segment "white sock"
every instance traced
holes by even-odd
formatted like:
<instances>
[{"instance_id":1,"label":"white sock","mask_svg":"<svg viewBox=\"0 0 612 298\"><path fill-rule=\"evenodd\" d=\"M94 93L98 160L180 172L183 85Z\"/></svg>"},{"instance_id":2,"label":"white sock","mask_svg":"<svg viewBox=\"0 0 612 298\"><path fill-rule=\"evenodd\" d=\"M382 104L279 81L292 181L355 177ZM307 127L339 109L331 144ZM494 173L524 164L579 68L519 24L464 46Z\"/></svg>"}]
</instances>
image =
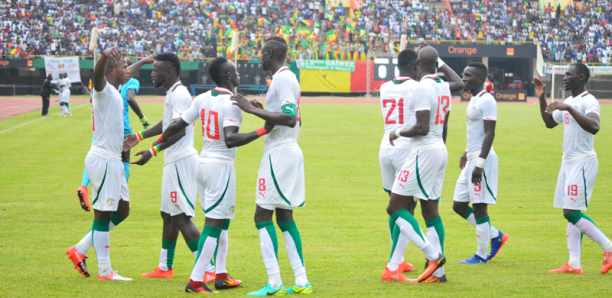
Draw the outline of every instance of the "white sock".
<instances>
[{"instance_id":1,"label":"white sock","mask_svg":"<svg viewBox=\"0 0 612 298\"><path fill-rule=\"evenodd\" d=\"M282 284L282 281L280 273L279 264L274 249L274 245L270 236L266 228L262 228L258 230L260 237L260 245L264 263L266 268L269 279L269 283L272 287L277 288Z\"/></svg>"},{"instance_id":2,"label":"white sock","mask_svg":"<svg viewBox=\"0 0 612 298\"><path fill-rule=\"evenodd\" d=\"M486 260L488 252L489 243L491 238L490 235L491 234L490 227L490 223L487 221L476 225L476 231L478 247L477 254L479 256Z\"/></svg>"},{"instance_id":3,"label":"white sock","mask_svg":"<svg viewBox=\"0 0 612 298\"><path fill-rule=\"evenodd\" d=\"M387 267L390 271L394 271L398 269L399 265L403 263L404 259L403 255L410 241L409 240L403 233L400 233L395 247L393 251L390 259L387 265Z\"/></svg>"},{"instance_id":4,"label":"white sock","mask_svg":"<svg viewBox=\"0 0 612 298\"><path fill-rule=\"evenodd\" d=\"M110 241L109 232L102 231L92 230L93 240L93 244L95 248L96 252L98 265L99 269L99 275L103 276L107 276L112 271L110 261Z\"/></svg>"},{"instance_id":5,"label":"white sock","mask_svg":"<svg viewBox=\"0 0 612 298\"><path fill-rule=\"evenodd\" d=\"M228 252L228 230L222 230L221 235L220 233L219 244L217 250L217 255L215 261L215 269L216 274L218 274L227 273L226 266L226 260Z\"/></svg>"},{"instance_id":6,"label":"white sock","mask_svg":"<svg viewBox=\"0 0 612 298\"><path fill-rule=\"evenodd\" d=\"M296 286L300 287L304 287L308 282L305 267L298 253L297 248L293 239L291 235L287 230L283 234L285 240L287 253L289 258L290 263L294 272L295 278L295 282Z\"/></svg>"},{"instance_id":7,"label":"white sock","mask_svg":"<svg viewBox=\"0 0 612 298\"><path fill-rule=\"evenodd\" d=\"M581 264L580 260L581 258L581 242L582 234L578 228L574 225L568 221L567 232L567 244L569 252L569 260L568 264L575 269L581 269Z\"/></svg>"},{"instance_id":8,"label":"white sock","mask_svg":"<svg viewBox=\"0 0 612 298\"><path fill-rule=\"evenodd\" d=\"M68 114L71 114L71 111L69 105L66 105L65 107Z\"/></svg>"},{"instance_id":9,"label":"white sock","mask_svg":"<svg viewBox=\"0 0 612 298\"><path fill-rule=\"evenodd\" d=\"M400 229L405 236L425 253L425 255L428 260L432 260L438 258L439 254L437 250L431 246L427 239L428 238L423 237L423 233L417 225L418 231L408 222L399 216L396 220L396 224L400 227Z\"/></svg>"},{"instance_id":10,"label":"white sock","mask_svg":"<svg viewBox=\"0 0 612 298\"><path fill-rule=\"evenodd\" d=\"M442 252L439 236L435 228L436 227L428 227L427 230L427 234L426 236L430 244L435 250L441 254ZM433 275L437 277L441 277L445 274L444 267L441 267L434 271Z\"/></svg>"},{"instance_id":11,"label":"white sock","mask_svg":"<svg viewBox=\"0 0 612 298\"><path fill-rule=\"evenodd\" d=\"M190 279L197 282L202 282L204 277L205 269L210 262L214 254L215 250L217 246L218 238L208 236L206 239L202 248L201 249L201 253L197 259L193 269L191 275Z\"/></svg>"},{"instance_id":12,"label":"white sock","mask_svg":"<svg viewBox=\"0 0 612 298\"><path fill-rule=\"evenodd\" d=\"M216 266L211 262L210 261L206 267L205 272L210 273L216 273Z\"/></svg>"},{"instance_id":13,"label":"white sock","mask_svg":"<svg viewBox=\"0 0 612 298\"><path fill-rule=\"evenodd\" d=\"M77 251L82 254L85 255L87 254L89 249L93 246L92 233L91 229L81 240L76 246L75 245Z\"/></svg>"},{"instance_id":14,"label":"white sock","mask_svg":"<svg viewBox=\"0 0 612 298\"><path fill-rule=\"evenodd\" d=\"M612 243L603 233L593 222L582 217L576 222L575 226L585 235L595 242L598 243L604 252L612 251Z\"/></svg>"},{"instance_id":15,"label":"white sock","mask_svg":"<svg viewBox=\"0 0 612 298\"><path fill-rule=\"evenodd\" d=\"M164 271L168 271L169 269L167 265L167 258L168 250L163 248L162 248L160 252L159 263L158 265L159 269L163 270Z\"/></svg>"},{"instance_id":16,"label":"white sock","mask_svg":"<svg viewBox=\"0 0 612 298\"><path fill-rule=\"evenodd\" d=\"M493 239L498 237L499 235L499 230L498 230L491 225L490 226L490 238ZM477 226L474 214L472 212L466 220L475 227Z\"/></svg>"}]
</instances>

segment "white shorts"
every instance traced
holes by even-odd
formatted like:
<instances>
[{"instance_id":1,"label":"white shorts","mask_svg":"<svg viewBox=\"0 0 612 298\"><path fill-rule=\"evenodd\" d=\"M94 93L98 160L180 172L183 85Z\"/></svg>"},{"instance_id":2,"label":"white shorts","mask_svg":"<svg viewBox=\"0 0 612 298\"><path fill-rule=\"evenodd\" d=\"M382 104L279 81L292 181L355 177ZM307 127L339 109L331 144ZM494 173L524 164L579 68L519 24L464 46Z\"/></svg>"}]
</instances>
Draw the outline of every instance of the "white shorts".
<instances>
[{"instance_id":1,"label":"white shorts","mask_svg":"<svg viewBox=\"0 0 612 298\"><path fill-rule=\"evenodd\" d=\"M66 103L69 103L71 92L69 91L66 91L59 93L64 95L62 95L62 100L60 100Z\"/></svg>"},{"instance_id":2,"label":"white shorts","mask_svg":"<svg viewBox=\"0 0 612 298\"><path fill-rule=\"evenodd\" d=\"M196 166L198 162L198 155L193 155L174 162L168 163L164 165L163 172L161 194L161 211L172 216L184 214L190 217L195 217L195 207L197 191L196 180Z\"/></svg>"},{"instance_id":3,"label":"white shorts","mask_svg":"<svg viewBox=\"0 0 612 298\"><path fill-rule=\"evenodd\" d=\"M422 151L416 150L411 151L406 161L395 180L392 189L393 193L404 196L413 196L415 201L419 199L424 200L440 200L448 157L446 148L441 149L427 150Z\"/></svg>"},{"instance_id":4,"label":"white shorts","mask_svg":"<svg viewBox=\"0 0 612 298\"><path fill-rule=\"evenodd\" d=\"M586 161L574 163L570 163L562 162L557 182L554 198L554 207L565 209L586 211L590 201L598 171L598 160L595 159Z\"/></svg>"},{"instance_id":5,"label":"white shorts","mask_svg":"<svg viewBox=\"0 0 612 298\"><path fill-rule=\"evenodd\" d=\"M496 204L498 183L498 159L496 153L490 153L486 158L483 170L483 176L480 185L476 185L472 183L472 173L478 158L473 158L468 160L457 181L454 194L454 201L459 202L468 202L472 204L476 204L483 203L491 205Z\"/></svg>"},{"instance_id":6,"label":"white shorts","mask_svg":"<svg viewBox=\"0 0 612 298\"><path fill-rule=\"evenodd\" d=\"M383 189L385 192L390 193L395 179L398 176L401 169L410 154L410 150L398 148L396 149L385 149L381 148L379 154L379 163L382 175Z\"/></svg>"},{"instance_id":7,"label":"white shorts","mask_svg":"<svg viewBox=\"0 0 612 298\"><path fill-rule=\"evenodd\" d=\"M256 187L256 204L267 209L279 208L288 209L295 207L301 207L305 205L305 184L303 160L303 154L300 147L296 145L287 145L273 148L265 151L261 160Z\"/></svg>"},{"instance_id":8,"label":"white shorts","mask_svg":"<svg viewBox=\"0 0 612 298\"><path fill-rule=\"evenodd\" d=\"M129 202L129 191L127 185L123 163L120 161L104 159L99 157L88 154L85 160L85 170L92 184L91 198L93 199L92 204L93 209L100 211L111 212L117 211L120 200Z\"/></svg>"},{"instance_id":9,"label":"white shorts","mask_svg":"<svg viewBox=\"0 0 612 298\"><path fill-rule=\"evenodd\" d=\"M234 167L232 162L220 162L209 159L199 158L196 168L196 181L202 207L206 217L216 219L233 219L236 207L236 177Z\"/></svg>"}]
</instances>

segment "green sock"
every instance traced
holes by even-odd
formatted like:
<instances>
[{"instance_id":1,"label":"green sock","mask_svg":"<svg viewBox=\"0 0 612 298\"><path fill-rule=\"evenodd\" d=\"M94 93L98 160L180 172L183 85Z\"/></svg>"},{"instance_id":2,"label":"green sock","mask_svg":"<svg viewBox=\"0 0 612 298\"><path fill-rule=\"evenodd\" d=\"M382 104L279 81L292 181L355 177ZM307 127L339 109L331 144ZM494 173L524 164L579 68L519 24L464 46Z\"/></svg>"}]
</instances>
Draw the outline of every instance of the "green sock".
<instances>
[{"instance_id":1,"label":"green sock","mask_svg":"<svg viewBox=\"0 0 612 298\"><path fill-rule=\"evenodd\" d=\"M394 225L394 228L392 232L392 245L390 257L389 262L391 259L395 251L397 244L401 231L399 227L400 226Z\"/></svg>"},{"instance_id":2,"label":"green sock","mask_svg":"<svg viewBox=\"0 0 612 298\"><path fill-rule=\"evenodd\" d=\"M394 230L396 225L394 220L392 216L389 216L388 222L390 234L391 239L392 237L392 242L394 241L393 238Z\"/></svg>"},{"instance_id":3,"label":"green sock","mask_svg":"<svg viewBox=\"0 0 612 298\"><path fill-rule=\"evenodd\" d=\"M199 238L197 238L189 242L187 242L187 244L191 252L195 254L193 255L196 255L198 250Z\"/></svg>"},{"instance_id":4,"label":"green sock","mask_svg":"<svg viewBox=\"0 0 612 298\"><path fill-rule=\"evenodd\" d=\"M173 268L173 261L175 254L175 250L177 241L175 240L169 240L162 238L162 249L160 255L159 264L159 268L164 271L166 271L172 268Z\"/></svg>"},{"instance_id":5,"label":"green sock","mask_svg":"<svg viewBox=\"0 0 612 298\"><path fill-rule=\"evenodd\" d=\"M430 220L426 220L427 232L427 237L431 245L444 255L444 246L445 232L441 217L438 217Z\"/></svg>"},{"instance_id":6,"label":"green sock","mask_svg":"<svg viewBox=\"0 0 612 298\"><path fill-rule=\"evenodd\" d=\"M222 230L228 230L230 225L231 220L229 219L225 219L224 224L223 222Z\"/></svg>"},{"instance_id":7,"label":"green sock","mask_svg":"<svg viewBox=\"0 0 612 298\"><path fill-rule=\"evenodd\" d=\"M273 244L274 250L275 255L278 261L278 242L275 228L272 221L268 221L264 222L256 223L256 226L258 230L265 228Z\"/></svg>"},{"instance_id":8,"label":"green sock","mask_svg":"<svg viewBox=\"0 0 612 298\"><path fill-rule=\"evenodd\" d=\"M298 229L294 220L290 221L277 222L277 223L283 234L286 240L288 236L292 239L295 245L299 259L303 266L304 266L302 250L302 246L301 237ZM292 260L292 256L290 252L289 254L290 262L293 263L294 261L297 262L297 260Z\"/></svg>"},{"instance_id":9,"label":"green sock","mask_svg":"<svg viewBox=\"0 0 612 298\"><path fill-rule=\"evenodd\" d=\"M110 229L114 228L114 227L119 225L119 224L125 220L126 219L120 216L115 212L113 212L111 218L110 225Z\"/></svg>"},{"instance_id":10,"label":"green sock","mask_svg":"<svg viewBox=\"0 0 612 298\"><path fill-rule=\"evenodd\" d=\"M230 229L229 228L231 220L226 218L222 226L222 231L226 231ZM217 259L217 254L219 246L218 245L216 250L215 250L213 258L211 260L210 264L214 266Z\"/></svg>"},{"instance_id":11,"label":"green sock","mask_svg":"<svg viewBox=\"0 0 612 298\"><path fill-rule=\"evenodd\" d=\"M208 237L216 238L218 240L219 237L221 232L221 229L217 227L209 226L205 225L203 229L202 233L199 239L198 248L198 254L196 258L196 263L202 253L202 249Z\"/></svg>"}]
</instances>

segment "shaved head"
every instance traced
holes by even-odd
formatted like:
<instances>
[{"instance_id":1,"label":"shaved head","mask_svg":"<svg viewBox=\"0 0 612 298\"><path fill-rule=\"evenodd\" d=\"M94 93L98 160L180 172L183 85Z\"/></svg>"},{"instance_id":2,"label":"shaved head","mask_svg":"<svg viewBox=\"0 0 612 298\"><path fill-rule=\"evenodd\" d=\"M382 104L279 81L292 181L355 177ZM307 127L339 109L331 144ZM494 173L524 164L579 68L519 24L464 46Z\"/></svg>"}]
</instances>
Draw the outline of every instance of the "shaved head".
<instances>
[{"instance_id":1,"label":"shaved head","mask_svg":"<svg viewBox=\"0 0 612 298\"><path fill-rule=\"evenodd\" d=\"M417 62L419 69L419 73L421 77L431 74L435 74L437 71L437 67L438 53L433 47L427 46L429 47L422 48L418 53L418 58Z\"/></svg>"}]
</instances>

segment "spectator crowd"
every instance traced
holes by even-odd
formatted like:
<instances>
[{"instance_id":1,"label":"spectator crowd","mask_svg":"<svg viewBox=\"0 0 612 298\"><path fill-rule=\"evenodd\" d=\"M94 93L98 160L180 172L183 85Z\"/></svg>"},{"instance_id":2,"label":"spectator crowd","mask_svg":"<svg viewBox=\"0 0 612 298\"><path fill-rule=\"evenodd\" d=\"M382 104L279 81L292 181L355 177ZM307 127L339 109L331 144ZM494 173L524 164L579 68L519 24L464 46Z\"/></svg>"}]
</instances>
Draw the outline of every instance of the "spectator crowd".
<instances>
[{"instance_id":1,"label":"spectator crowd","mask_svg":"<svg viewBox=\"0 0 612 298\"><path fill-rule=\"evenodd\" d=\"M594 0L576 1L564 10L559 7L540 7L537 2L513 0L450 0L450 10L439 5L430 7L420 1L384 0L351 0L349 7L330 8L324 0L86 0L5 0L0 5L0 54L4 58L29 58L33 55L67 55L90 56L89 41L92 28L99 28L98 51L117 45L130 56L140 56L167 51L176 52L181 59L197 59L223 55L243 59L256 58L265 38L275 35L281 35L288 41L291 59L318 59L365 60L368 51L376 55L392 55L392 49L397 51L399 38L404 34L411 40L461 40L490 43L536 42L540 44L546 62L568 62L579 61L608 64L612 53L612 3L608 0ZM231 36L240 33L237 53L230 53Z\"/></svg>"}]
</instances>

